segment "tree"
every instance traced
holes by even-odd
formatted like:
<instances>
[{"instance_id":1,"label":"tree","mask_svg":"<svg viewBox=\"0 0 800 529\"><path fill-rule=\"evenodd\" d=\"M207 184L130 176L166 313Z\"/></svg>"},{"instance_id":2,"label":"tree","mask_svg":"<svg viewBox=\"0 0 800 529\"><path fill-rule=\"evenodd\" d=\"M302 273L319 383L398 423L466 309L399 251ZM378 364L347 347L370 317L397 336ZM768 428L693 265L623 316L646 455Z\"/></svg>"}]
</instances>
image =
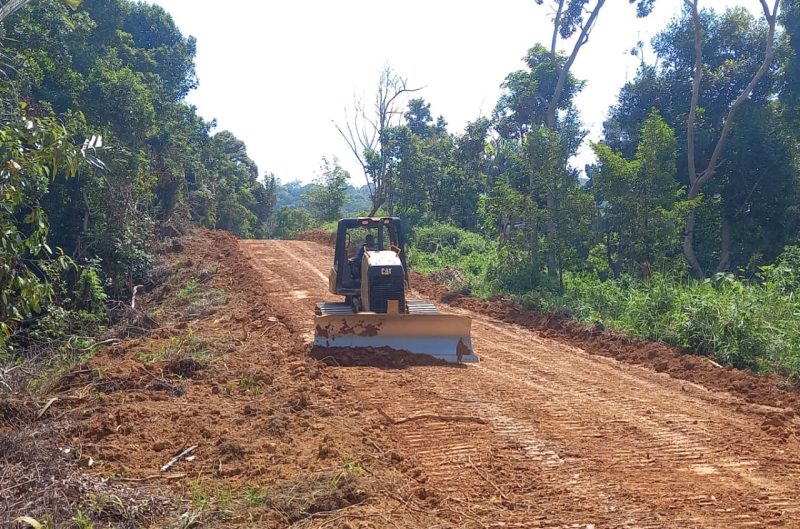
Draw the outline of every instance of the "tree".
<instances>
[{"instance_id":1,"label":"tree","mask_svg":"<svg viewBox=\"0 0 800 529\"><path fill-rule=\"evenodd\" d=\"M674 132L654 108L642 126L641 137L634 159L628 160L604 143L593 144L593 148L598 159L598 165L592 176L590 185L598 205L604 227L605 249L610 268L618 278L623 270L634 270L644 262L655 264L656 260L674 253L678 245L679 228L678 217L679 186L674 177L676 171L677 143Z\"/></svg>"},{"instance_id":2,"label":"tree","mask_svg":"<svg viewBox=\"0 0 800 529\"><path fill-rule=\"evenodd\" d=\"M323 222L335 221L340 218L342 208L346 200L346 191L350 174L340 166L337 157L331 163L323 156L319 175L315 182L315 186L303 197L312 215L317 219Z\"/></svg>"},{"instance_id":3,"label":"tree","mask_svg":"<svg viewBox=\"0 0 800 529\"><path fill-rule=\"evenodd\" d=\"M47 264L55 255L60 265L65 268L70 261L52 250L48 242L49 220L40 202L52 181L59 177L72 178L85 160L85 152L72 143L70 132L53 118L40 118L29 114L26 105L22 105L17 114L0 128L0 159L4 160L0 168L0 347L10 335L13 326L39 312L53 294L52 285L42 276Z\"/></svg>"},{"instance_id":4,"label":"tree","mask_svg":"<svg viewBox=\"0 0 800 529\"><path fill-rule=\"evenodd\" d=\"M694 33L694 69L690 104L687 119L687 157L689 184L687 196L689 200L697 199L704 187L715 177L725 144L731 132L737 112L769 70L773 60L775 47L775 31L780 0L775 0L771 11L766 0L760 0L767 26L764 47L763 60L746 85L731 103L711 154L703 169L699 170L697 165L696 140L697 113L700 95L700 87L704 69L703 60L703 29L698 4L699 0L683 0L689 9ZM682 247L685 256L696 278L704 278L704 271L695 251L695 233L697 217L694 211L690 210L687 216ZM723 262L719 268L725 268L727 264Z\"/></svg>"},{"instance_id":5,"label":"tree","mask_svg":"<svg viewBox=\"0 0 800 529\"><path fill-rule=\"evenodd\" d=\"M345 123L343 127L334 122L336 128L363 169L372 201L370 216L374 215L383 205L387 204L389 215L393 214L393 182L394 174L393 161L390 154L392 147L389 132L397 123L402 114L399 105L403 96L418 91L422 88L409 88L406 79L401 77L390 67L385 66L380 76L372 110L368 110L362 101L355 100L352 118L345 113Z\"/></svg>"},{"instance_id":6,"label":"tree","mask_svg":"<svg viewBox=\"0 0 800 529\"><path fill-rule=\"evenodd\" d=\"M554 11L551 45L548 54L551 65L557 76L555 84L546 96L545 124L551 130L556 127L556 112L563 103L562 98L567 87L570 71L582 47L587 43L602 8L606 0L597 0L592 7L586 8L591 0L553 0L549 3ZM654 0L629 0L629 4L636 4L638 17L646 16L651 12ZM558 51L559 39L571 39L574 35L576 37L569 55L563 56ZM536 0L537 4L542 5L545 0Z\"/></svg>"},{"instance_id":7,"label":"tree","mask_svg":"<svg viewBox=\"0 0 800 529\"><path fill-rule=\"evenodd\" d=\"M534 48L535 53L529 55L529 65L534 72L543 68L545 59L548 63L548 74L549 82L544 86L536 86L537 90L541 95L537 97L535 106L539 108L539 114L543 114L542 126L553 132L560 127L558 114L559 109L569 109L574 92L570 90L571 80L571 69L582 47L587 43L606 0L596 0L593 5L589 0L553 0L550 4L554 12L552 33L549 50L541 46ZM559 186L555 184L559 180L554 172L548 180L554 184L545 190L546 208L548 212L546 227L547 237L551 242L547 260L549 274L554 278L559 268L555 251L555 241L559 238L558 223L559 213L564 210L559 201ZM654 0L628 0L632 4L637 4L637 17L643 17L650 13ZM558 49L559 41L575 37L569 54L562 54ZM568 174L566 160L559 172L563 175ZM545 0L535 0L541 6ZM567 140L562 133L561 140ZM571 154L568 149L564 154Z\"/></svg>"},{"instance_id":8,"label":"tree","mask_svg":"<svg viewBox=\"0 0 800 529\"><path fill-rule=\"evenodd\" d=\"M782 78L786 69L775 62L740 108L714 172L715 176L691 204L699 226L694 235L694 252L704 269L734 270L775 254L779 249L781 237L797 225L795 179L790 160L796 151L796 136L781 115L791 115L779 107L777 95L783 96L788 85ZM654 65L642 64L635 79L624 87L604 126L606 144L627 158L633 158L641 138L642 124L654 107L676 132L679 146L676 179L679 185L689 188L688 147L686 120L691 101L695 54L694 28L691 14L687 12L671 23L652 40L658 60ZM766 21L758 19L741 7L718 14L711 10L700 11L703 34L703 73L700 84L695 139L695 155L698 160L710 159L726 122L733 100L744 91L763 61L764 40L768 31ZM784 41L775 56L791 57ZM754 234L771 234L765 238Z\"/></svg>"}]
</instances>

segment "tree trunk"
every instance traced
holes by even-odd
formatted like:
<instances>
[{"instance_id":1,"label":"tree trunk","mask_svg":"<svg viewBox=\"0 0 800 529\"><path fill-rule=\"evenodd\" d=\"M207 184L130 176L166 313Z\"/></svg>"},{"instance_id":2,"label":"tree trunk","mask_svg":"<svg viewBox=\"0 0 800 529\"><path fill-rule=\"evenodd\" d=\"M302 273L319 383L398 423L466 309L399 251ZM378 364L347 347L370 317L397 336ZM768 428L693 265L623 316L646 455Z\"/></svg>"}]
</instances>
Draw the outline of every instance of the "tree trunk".
<instances>
[{"instance_id":1,"label":"tree trunk","mask_svg":"<svg viewBox=\"0 0 800 529\"><path fill-rule=\"evenodd\" d=\"M714 177L725 144L733 126L735 117L739 108L748 98L762 78L768 71L774 57L774 37L780 0L775 0L771 11L766 0L760 1L768 27L764 58L759 68L747 85L732 103L723 123L723 127L705 170L698 172L695 157L695 117L699 101L700 83L703 71L702 56L702 32L698 0L683 0L690 9L693 22L695 57L695 67L692 88L692 94L687 122L687 151L689 178L689 192L687 197L691 200L697 198L705 184ZM683 252L692 269L693 275L699 280L705 276L694 249L694 234L696 222L696 215L692 210L687 218L683 243Z\"/></svg>"},{"instance_id":2,"label":"tree trunk","mask_svg":"<svg viewBox=\"0 0 800 529\"><path fill-rule=\"evenodd\" d=\"M547 194L547 209L548 213L547 232L548 245L547 252L547 260L548 276L554 280L558 278L558 269L556 256L553 246L558 236L556 218L557 202L554 189L550 189Z\"/></svg>"},{"instance_id":3,"label":"tree trunk","mask_svg":"<svg viewBox=\"0 0 800 529\"><path fill-rule=\"evenodd\" d=\"M704 271L696 255L694 247L694 231L696 223L696 216L694 211L690 211L687 217L683 242L682 247L685 258L691 267L693 276L697 279L704 279Z\"/></svg>"},{"instance_id":4,"label":"tree trunk","mask_svg":"<svg viewBox=\"0 0 800 529\"><path fill-rule=\"evenodd\" d=\"M722 222L721 245L720 260L715 271L718 273L726 272L730 270L731 266L732 244L732 222L723 215Z\"/></svg>"}]
</instances>

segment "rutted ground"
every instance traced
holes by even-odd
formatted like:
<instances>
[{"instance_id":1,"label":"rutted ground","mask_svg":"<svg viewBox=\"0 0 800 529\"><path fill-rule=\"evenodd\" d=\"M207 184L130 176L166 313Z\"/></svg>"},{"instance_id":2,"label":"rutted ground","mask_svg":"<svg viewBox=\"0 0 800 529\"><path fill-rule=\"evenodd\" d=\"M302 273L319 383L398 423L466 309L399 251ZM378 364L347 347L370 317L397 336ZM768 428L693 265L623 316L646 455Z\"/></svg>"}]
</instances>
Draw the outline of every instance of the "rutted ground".
<instances>
[{"instance_id":1,"label":"rutted ground","mask_svg":"<svg viewBox=\"0 0 800 529\"><path fill-rule=\"evenodd\" d=\"M349 397L380 415L396 420L418 414L467 415L475 421L442 421L423 419L392 425L388 431L395 449L415 468L423 497L434 498L439 509L460 517L459 525L481 527L800 527L800 445L797 438L798 422L793 409L752 403L752 399L718 391L645 368L594 355L531 330L460 308L454 310L473 318L473 340L482 363L466 367L417 366L404 369L369 367L329 367L344 384ZM312 328L311 314L315 300L330 298L325 274L330 266L330 248L306 241L243 241L241 245L264 276L263 293L281 311L290 327L310 340Z\"/></svg>"}]
</instances>

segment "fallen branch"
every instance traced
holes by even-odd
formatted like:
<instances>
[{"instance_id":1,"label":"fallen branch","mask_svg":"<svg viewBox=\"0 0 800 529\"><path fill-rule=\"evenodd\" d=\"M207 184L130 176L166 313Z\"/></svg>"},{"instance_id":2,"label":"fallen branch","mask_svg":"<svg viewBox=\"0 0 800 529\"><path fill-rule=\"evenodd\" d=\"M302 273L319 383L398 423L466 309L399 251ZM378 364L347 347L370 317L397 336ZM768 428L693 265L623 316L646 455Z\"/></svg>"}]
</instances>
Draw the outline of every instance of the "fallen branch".
<instances>
[{"instance_id":1,"label":"fallen branch","mask_svg":"<svg viewBox=\"0 0 800 529\"><path fill-rule=\"evenodd\" d=\"M488 422L484 419L476 416L454 415L444 415L429 413L420 413L422 414L417 414L393 421L395 425L417 420L422 420L426 419L435 420L446 422L471 422L481 424L485 424Z\"/></svg>"},{"instance_id":2,"label":"fallen branch","mask_svg":"<svg viewBox=\"0 0 800 529\"><path fill-rule=\"evenodd\" d=\"M155 474L146 476L142 478L120 478L116 481L135 482L139 482L146 481L154 479L180 479L188 475L185 473L172 473L170 474Z\"/></svg>"},{"instance_id":3,"label":"fallen branch","mask_svg":"<svg viewBox=\"0 0 800 529\"><path fill-rule=\"evenodd\" d=\"M131 301L130 305L131 309L136 309L136 297L137 293L140 288L143 288L144 285L135 285L133 289Z\"/></svg>"},{"instance_id":4,"label":"fallen branch","mask_svg":"<svg viewBox=\"0 0 800 529\"><path fill-rule=\"evenodd\" d=\"M178 462L183 459L190 455L194 450L198 448L198 445L192 445L174 457L168 462L160 468L161 473L166 471Z\"/></svg>"},{"instance_id":5,"label":"fallen branch","mask_svg":"<svg viewBox=\"0 0 800 529\"><path fill-rule=\"evenodd\" d=\"M39 419L43 416L53 403L57 401L58 399L57 397L53 397L47 402L41 410L37 413L36 418Z\"/></svg>"},{"instance_id":6,"label":"fallen branch","mask_svg":"<svg viewBox=\"0 0 800 529\"><path fill-rule=\"evenodd\" d=\"M94 343L88 347L84 348L74 348L74 351L79 352L87 352L96 348L104 345L108 345L120 342L122 340L114 338L109 339Z\"/></svg>"}]
</instances>

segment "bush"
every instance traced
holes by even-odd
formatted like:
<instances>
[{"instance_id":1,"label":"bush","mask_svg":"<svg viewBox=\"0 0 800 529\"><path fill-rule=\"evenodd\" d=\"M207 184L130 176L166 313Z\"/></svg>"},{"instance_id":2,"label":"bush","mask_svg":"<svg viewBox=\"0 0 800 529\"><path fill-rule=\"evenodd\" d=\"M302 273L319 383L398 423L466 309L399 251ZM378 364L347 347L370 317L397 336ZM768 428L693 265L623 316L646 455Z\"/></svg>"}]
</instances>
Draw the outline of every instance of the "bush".
<instances>
[{"instance_id":1,"label":"bush","mask_svg":"<svg viewBox=\"0 0 800 529\"><path fill-rule=\"evenodd\" d=\"M463 277L463 284L449 285L454 288L480 294L489 295L485 279L491 261L496 255L493 244L478 234L439 222L428 226L414 228L409 239L409 256L411 268L425 274L447 269L455 269L462 273L459 277Z\"/></svg>"},{"instance_id":2,"label":"bush","mask_svg":"<svg viewBox=\"0 0 800 529\"><path fill-rule=\"evenodd\" d=\"M566 293L554 305L566 306L579 320L602 323L608 327L634 336L663 342L715 358L719 361L736 367L781 373L800 381L800 304L785 286L786 270L779 267L771 270L757 281L745 281L723 274L702 283L656 273L648 282L625 277L618 281L604 281L584 275L567 275L565 279Z\"/></svg>"}]
</instances>

